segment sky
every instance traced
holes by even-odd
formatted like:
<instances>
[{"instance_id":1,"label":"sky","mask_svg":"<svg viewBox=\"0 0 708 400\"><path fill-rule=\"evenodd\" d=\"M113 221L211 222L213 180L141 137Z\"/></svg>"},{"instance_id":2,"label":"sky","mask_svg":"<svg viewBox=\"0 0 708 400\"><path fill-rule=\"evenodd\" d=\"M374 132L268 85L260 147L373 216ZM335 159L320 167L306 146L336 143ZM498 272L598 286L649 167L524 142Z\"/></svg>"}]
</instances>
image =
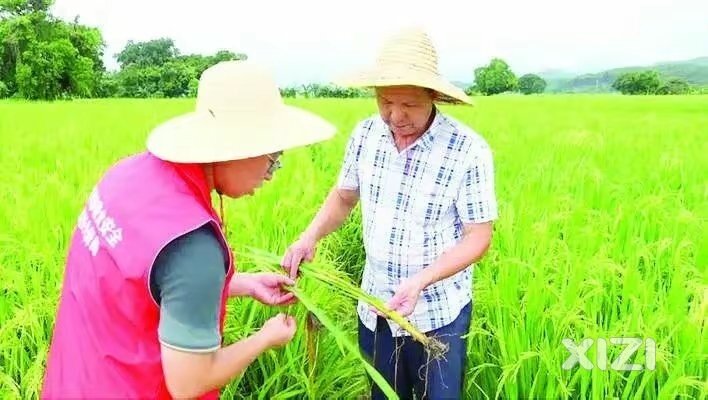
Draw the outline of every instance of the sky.
<instances>
[{"instance_id":1,"label":"sky","mask_svg":"<svg viewBox=\"0 0 708 400\"><path fill-rule=\"evenodd\" d=\"M441 73L449 80L472 82L474 68L486 64L493 56L505 59L517 75L551 69L561 69L579 73L600 71L609 68L708 56L708 0L510 0L469 1L437 0L423 3L410 0L323 0L289 1L257 0L248 2L220 0L56 0L52 9L53 15L72 21L78 14L80 23L100 28L106 42L105 61L109 69L117 68L114 57L129 40L140 41L164 37L172 38L182 54L211 54L223 49L245 53L253 60L267 64L272 68L280 85L292 85L328 81L339 75L372 63L384 37L403 27L420 26L429 33L438 51Z\"/></svg>"}]
</instances>

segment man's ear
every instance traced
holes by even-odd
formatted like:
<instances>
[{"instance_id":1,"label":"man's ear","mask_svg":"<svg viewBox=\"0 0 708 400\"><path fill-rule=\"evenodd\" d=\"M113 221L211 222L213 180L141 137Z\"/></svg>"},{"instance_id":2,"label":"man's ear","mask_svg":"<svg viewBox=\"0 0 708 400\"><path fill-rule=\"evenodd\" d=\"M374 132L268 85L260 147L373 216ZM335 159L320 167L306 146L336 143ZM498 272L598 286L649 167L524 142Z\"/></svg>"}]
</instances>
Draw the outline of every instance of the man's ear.
<instances>
[{"instance_id":1,"label":"man's ear","mask_svg":"<svg viewBox=\"0 0 708 400\"><path fill-rule=\"evenodd\" d=\"M432 101L436 101L439 100L440 96L440 95L438 92L433 89L427 88L427 90L429 94Z\"/></svg>"}]
</instances>

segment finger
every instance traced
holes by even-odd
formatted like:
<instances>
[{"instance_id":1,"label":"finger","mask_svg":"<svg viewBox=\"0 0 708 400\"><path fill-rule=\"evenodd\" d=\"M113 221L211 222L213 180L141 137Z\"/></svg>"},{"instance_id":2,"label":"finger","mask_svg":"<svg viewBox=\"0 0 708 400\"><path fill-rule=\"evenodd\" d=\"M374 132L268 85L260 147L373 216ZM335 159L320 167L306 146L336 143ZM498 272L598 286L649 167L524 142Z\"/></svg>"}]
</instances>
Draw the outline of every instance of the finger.
<instances>
[{"instance_id":1,"label":"finger","mask_svg":"<svg viewBox=\"0 0 708 400\"><path fill-rule=\"evenodd\" d=\"M290 249L288 249L285 254L281 262L281 266L289 270L290 268L292 256L292 253Z\"/></svg>"},{"instance_id":2,"label":"finger","mask_svg":"<svg viewBox=\"0 0 708 400\"><path fill-rule=\"evenodd\" d=\"M295 281L291 278L288 276L283 275L279 274L275 274L275 282L273 282L277 285L284 285L291 286L295 285Z\"/></svg>"},{"instance_id":3,"label":"finger","mask_svg":"<svg viewBox=\"0 0 708 400\"><path fill-rule=\"evenodd\" d=\"M403 297L405 297L401 294L400 290L393 294L395 295L388 301L391 303L395 303L400 302Z\"/></svg>"},{"instance_id":4,"label":"finger","mask_svg":"<svg viewBox=\"0 0 708 400\"><path fill-rule=\"evenodd\" d=\"M374 312L375 313L379 316L384 316L378 309L372 306L370 306L370 311Z\"/></svg>"},{"instance_id":5,"label":"finger","mask_svg":"<svg viewBox=\"0 0 708 400\"><path fill-rule=\"evenodd\" d=\"M388 309L394 312L396 312L400 314L403 308L403 302L399 301L391 301L387 306Z\"/></svg>"},{"instance_id":6,"label":"finger","mask_svg":"<svg viewBox=\"0 0 708 400\"><path fill-rule=\"evenodd\" d=\"M397 312L403 317L405 317L410 314L409 307L402 305L399 308L398 306Z\"/></svg>"},{"instance_id":7,"label":"finger","mask_svg":"<svg viewBox=\"0 0 708 400\"><path fill-rule=\"evenodd\" d=\"M299 266L302 261L303 257L303 254L299 251L294 253L290 263L290 278L294 279L296 278Z\"/></svg>"},{"instance_id":8,"label":"finger","mask_svg":"<svg viewBox=\"0 0 708 400\"><path fill-rule=\"evenodd\" d=\"M307 251L306 258L307 261L310 262L314 259L314 249L311 249Z\"/></svg>"},{"instance_id":9,"label":"finger","mask_svg":"<svg viewBox=\"0 0 708 400\"><path fill-rule=\"evenodd\" d=\"M294 296L294 294L290 293L278 297L280 298L277 300L277 304L279 305L283 305L292 300L293 300Z\"/></svg>"}]
</instances>

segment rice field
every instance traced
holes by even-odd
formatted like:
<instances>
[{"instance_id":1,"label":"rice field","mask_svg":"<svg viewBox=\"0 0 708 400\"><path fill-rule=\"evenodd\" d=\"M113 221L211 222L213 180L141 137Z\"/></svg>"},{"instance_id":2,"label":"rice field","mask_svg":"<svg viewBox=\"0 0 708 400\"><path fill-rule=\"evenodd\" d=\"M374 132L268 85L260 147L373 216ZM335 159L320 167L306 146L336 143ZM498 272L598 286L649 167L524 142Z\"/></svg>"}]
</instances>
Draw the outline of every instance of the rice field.
<instances>
[{"instance_id":1,"label":"rice field","mask_svg":"<svg viewBox=\"0 0 708 400\"><path fill-rule=\"evenodd\" d=\"M476 266L473 317L468 346L467 397L477 399L553 398L630 399L708 398L708 282L705 271L708 264L708 96L629 97L627 96L504 96L478 99L476 108L442 107L449 114L471 125L487 139L494 151L500 216L488 256ZM87 194L102 172L120 157L142 150L144 137L158 122L191 109L194 100L90 100L54 103L0 102L0 377L0 398L38 398L59 291L68 238ZM305 228L336 178L347 137L356 122L376 111L373 100L295 100L289 102L321 114L339 127L338 137L324 144L285 153L282 170L254 196L226 202L226 220L240 270L257 268L243 251L249 246L277 255ZM328 330L306 331L306 310L301 303L288 310L298 318L298 336L285 348L263 354L245 373L222 391L225 399L347 399L363 397L368 393L368 376L355 354L340 347ZM610 367L624 347L607 344L607 369L562 368L569 354L562 340L567 337L577 344L587 337L596 340L586 353L595 365L598 358L597 338L632 337L655 341L655 360L651 360L643 344L628 362L655 368L620 372ZM358 282L363 262L359 209L344 227L320 244L317 263L331 267L334 274ZM301 286L343 333L356 340L355 302L310 279ZM245 298L230 302L225 339L230 343L257 330L266 319L278 311Z\"/></svg>"}]
</instances>

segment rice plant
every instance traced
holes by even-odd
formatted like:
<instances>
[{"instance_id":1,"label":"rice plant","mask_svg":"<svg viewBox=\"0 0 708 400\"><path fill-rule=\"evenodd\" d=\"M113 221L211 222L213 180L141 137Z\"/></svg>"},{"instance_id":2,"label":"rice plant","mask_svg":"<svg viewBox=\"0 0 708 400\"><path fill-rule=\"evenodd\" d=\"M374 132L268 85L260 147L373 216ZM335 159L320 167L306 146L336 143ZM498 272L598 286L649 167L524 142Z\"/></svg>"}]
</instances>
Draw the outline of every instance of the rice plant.
<instances>
[{"instance_id":1,"label":"rice plant","mask_svg":"<svg viewBox=\"0 0 708 400\"><path fill-rule=\"evenodd\" d=\"M527 97L507 96L477 99L476 108L442 107L444 111L476 128L488 140L494 152L500 213L489 254L475 268L473 317L468 339L468 364L465 387L467 398L663 399L708 397L707 281L708 161L708 96L541 96ZM86 195L103 171L120 157L142 150L144 137L158 122L192 108L193 100L112 100L39 103L0 100L0 166L4 170L0 183L0 398L38 399L61 282L68 239ZM322 281L305 277L297 286L305 300L289 310L298 320L298 334L288 346L267 352L222 391L225 399L318 399L367 397L371 377L355 349L343 347L339 331L353 344L357 325L354 297L347 294L333 295ZM227 202L226 217L239 271L257 270L259 266L247 257L247 248L262 249L274 257L280 255L308 224L335 181L347 137L356 122L377 111L372 100L292 100L293 104L318 112L341 128L335 140L320 145L287 152L282 158L284 168L254 196ZM632 371L562 366L569 354L561 342L614 337L652 338L656 343L655 367ZM304 276L315 273L316 264L357 285L364 259L359 208L344 227L320 243L315 264L302 267ZM266 307L248 298L229 302L225 340L230 343L256 331L267 318L284 309ZM317 329L306 305L309 299L317 308L318 320L337 326ZM640 350L630 362L647 366L646 352ZM608 359L615 360L623 348L608 345ZM599 352L595 344L586 354L595 363Z\"/></svg>"}]
</instances>

